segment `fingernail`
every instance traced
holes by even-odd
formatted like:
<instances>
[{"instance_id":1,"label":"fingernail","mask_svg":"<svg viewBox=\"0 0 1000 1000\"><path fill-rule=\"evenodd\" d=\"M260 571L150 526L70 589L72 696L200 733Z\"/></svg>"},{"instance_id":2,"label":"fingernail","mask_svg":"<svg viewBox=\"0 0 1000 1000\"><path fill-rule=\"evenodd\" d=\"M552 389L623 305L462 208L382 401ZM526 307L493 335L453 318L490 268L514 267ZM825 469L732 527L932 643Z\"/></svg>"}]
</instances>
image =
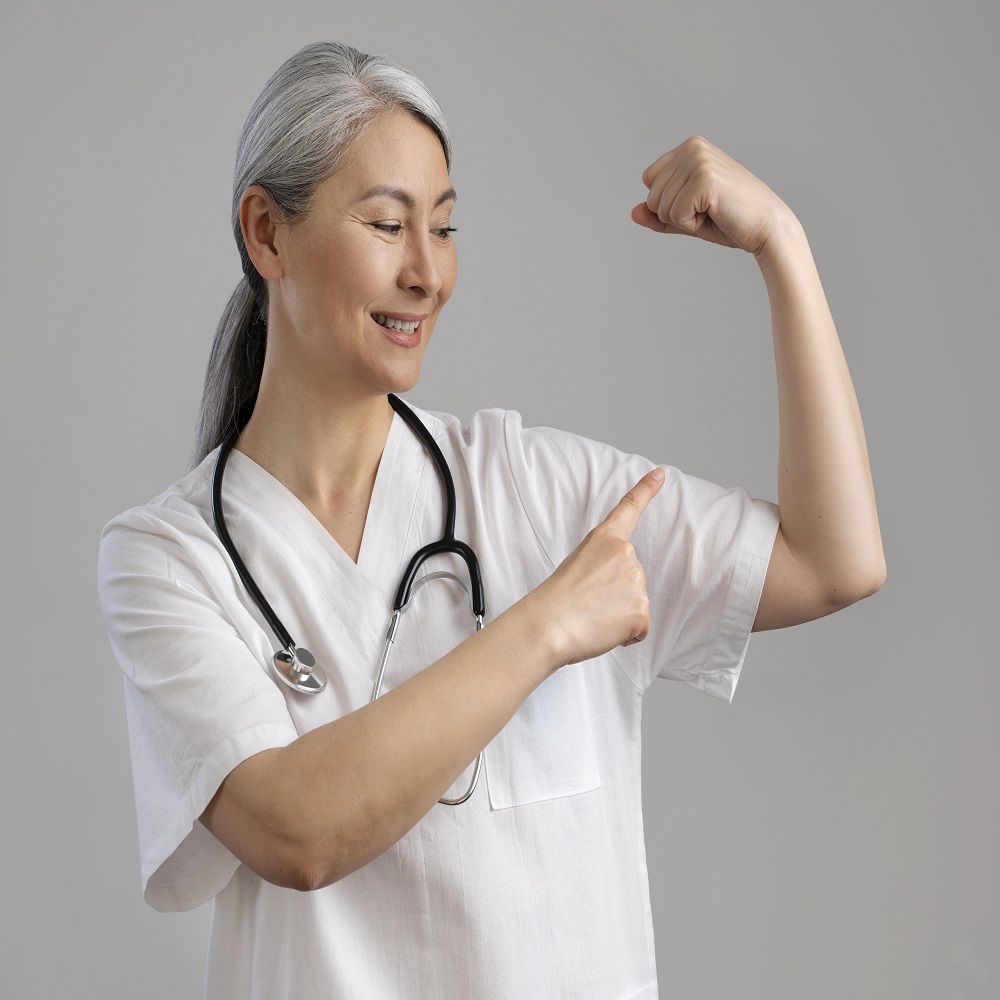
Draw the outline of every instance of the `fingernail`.
<instances>
[{"instance_id":1,"label":"fingernail","mask_svg":"<svg viewBox=\"0 0 1000 1000\"><path fill-rule=\"evenodd\" d=\"M660 482L664 481L664 472L662 468L658 467L651 472L651 476L655 481Z\"/></svg>"}]
</instances>

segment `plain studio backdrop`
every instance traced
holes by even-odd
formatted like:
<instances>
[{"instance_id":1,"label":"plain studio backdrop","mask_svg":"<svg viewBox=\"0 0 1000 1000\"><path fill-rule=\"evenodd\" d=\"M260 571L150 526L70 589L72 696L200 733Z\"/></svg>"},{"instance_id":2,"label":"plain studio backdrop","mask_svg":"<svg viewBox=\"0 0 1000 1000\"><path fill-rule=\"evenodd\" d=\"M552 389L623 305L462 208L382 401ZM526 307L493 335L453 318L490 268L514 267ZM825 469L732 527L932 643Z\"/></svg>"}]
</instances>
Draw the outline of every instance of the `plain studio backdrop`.
<instances>
[{"instance_id":1,"label":"plain studio backdrop","mask_svg":"<svg viewBox=\"0 0 1000 1000\"><path fill-rule=\"evenodd\" d=\"M390 57L425 80L453 128L459 282L435 330L412 402L463 416L493 405L522 411L525 424L561 427L775 502L778 419L769 301L752 256L690 238L654 234L630 221L648 164L695 133L703 135L770 186L803 222L844 348L864 419L889 575L877 596L810 624L753 635L732 705L662 679L645 696L643 731L645 830L661 995L665 998L983 1000L1000 996L1000 812L998 782L996 283L998 266L996 4L791 0L612 3L324 2L5 3L0 24L3 356L3 630L10 653L0 723L3 757L1 993L8 998L201 996L209 908L163 916L143 903L121 677L105 634L95 591L99 531L117 512L150 499L185 472L212 334L241 269L228 221L236 140L250 105L279 63L307 42L335 38Z\"/></svg>"}]
</instances>

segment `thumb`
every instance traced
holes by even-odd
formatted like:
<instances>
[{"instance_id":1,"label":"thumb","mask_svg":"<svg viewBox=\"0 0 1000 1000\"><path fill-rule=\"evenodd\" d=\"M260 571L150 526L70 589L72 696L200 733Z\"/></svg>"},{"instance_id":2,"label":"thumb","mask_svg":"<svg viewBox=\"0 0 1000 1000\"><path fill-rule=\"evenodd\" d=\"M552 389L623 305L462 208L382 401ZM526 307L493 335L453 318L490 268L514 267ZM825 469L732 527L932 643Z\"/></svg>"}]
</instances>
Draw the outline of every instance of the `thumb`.
<instances>
[{"instance_id":1,"label":"thumb","mask_svg":"<svg viewBox=\"0 0 1000 1000\"><path fill-rule=\"evenodd\" d=\"M628 539L635 527L639 518L662 485L665 477L662 468L656 468L646 475L625 495L602 522L613 529L621 538Z\"/></svg>"},{"instance_id":2,"label":"thumb","mask_svg":"<svg viewBox=\"0 0 1000 1000\"><path fill-rule=\"evenodd\" d=\"M654 228L662 225L659 220L649 209L644 201L634 206L631 212L631 219L638 224L648 228Z\"/></svg>"}]
</instances>

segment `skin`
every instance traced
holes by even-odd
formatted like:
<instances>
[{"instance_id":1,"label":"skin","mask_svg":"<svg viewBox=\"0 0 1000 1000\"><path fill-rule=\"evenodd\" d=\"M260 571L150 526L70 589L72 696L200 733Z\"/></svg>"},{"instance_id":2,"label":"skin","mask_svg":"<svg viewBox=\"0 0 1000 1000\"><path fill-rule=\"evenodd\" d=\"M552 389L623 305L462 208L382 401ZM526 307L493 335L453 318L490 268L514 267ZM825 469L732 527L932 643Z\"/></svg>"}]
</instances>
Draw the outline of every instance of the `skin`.
<instances>
[{"instance_id":1,"label":"skin","mask_svg":"<svg viewBox=\"0 0 1000 1000\"><path fill-rule=\"evenodd\" d=\"M887 575L869 459L859 406L845 358L804 229L789 207L762 181L702 136L694 135L656 159L641 175L649 195L631 210L632 221L656 233L689 236L752 254L760 269L769 297L778 394L779 436L777 485L780 520L753 630L781 628L828 615L878 591Z\"/></svg>"},{"instance_id":2,"label":"skin","mask_svg":"<svg viewBox=\"0 0 1000 1000\"><path fill-rule=\"evenodd\" d=\"M237 446L297 494L355 559L374 480L392 416L386 392L405 393L415 384L434 321L453 290L457 272L455 247L434 231L448 225L451 202L435 207L436 199L450 187L443 152L432 130L399 111L380 119L353 147L341 172L321 185L308 218L291 226L281 221L263 188L248 188L241 204L241 223L251 259L269 285L269 342L260 396ZM645 577L628 537L664 481L653 471L639 482L542 584L446 655L372 703L303 735L286 747L262 752L242 762L228 775L200 819L249 869L275 884L306 890L329 885L377 857L416 825L551 672L646 638L650 626ZM694 236L754 254L770 295L779 396L779 503L781 517L754 629L783 627L831 613L877 590L886 574L860 415L847 369L802 227L771 189L700 136L664 154L642 174L650 195L632 210L633 221L656 232ZM368 315L378 309L429 314L419 348L405 349L388 341ZM357 197L375 183L392 183L411 192L413 208L385 198L359 206ZM393 221L402 227L394 234L376 228Z\"/></svg>"},{"instance_id":3,"label":"skin","mask_svg":"<svg viewBox=\"0 0 1000 1000\"><path fill-rule=\"evenodd\" d=\"M318 186L308 216L291 224L282 221L266 189L255 185L247 189L241 203L240 219L249 255L269 287L268 346L260 390L253 415L235 445L289 488L310 509L356 561L371 491L393 414L386 393L406 394L418 381L424 354L438 316L452 293L457 279L457 250L448 228L454 199L434 205L451 187L443 150L434 130L398 109L375 121L351 148L341 169ZM422 322L420 345L411 349L390 342L370 316L374 312L429 314ZM413 209L384 194L361 202L358 198L378 183L407 190L415 202Z\"/></svg>"},{"instance_id":4,"label":"skin","mask_svg":"<svg viewBox=\"0 0 1000 1000\"><path fill-rule=\"evenodd\" d=\"M308 217L292 225L282 222L264 188L249 188L241 201L241 223L251 259L269 285L268 355L256 408L237 446L301 498L356 560L373 483L393 413L385 393L405 393L415 384L434 321L453 290L458 267L453 243L436 231L448 226L451 203L434 204L450 187L443 152L433 130L399 112L376 122L352 148L341 171L320 185ZM557 669L645 639L650 626L645 574L628 536L664 481L655 469L638 482L544 582L457 647L375 701L304 734L286 747L262 751L232 769L200 818L213 835L258 876L278 885L307 890L331 884L382 854L418 822L504 726L534 689ZM429 313L419 347L409 349L390 343L368 314L377 310ZM356 198L377 183L403 187L414 199L412 209L385 197L359 205ZM376 228L398 222L398 233Z\"/></svg>"}]
</instances>

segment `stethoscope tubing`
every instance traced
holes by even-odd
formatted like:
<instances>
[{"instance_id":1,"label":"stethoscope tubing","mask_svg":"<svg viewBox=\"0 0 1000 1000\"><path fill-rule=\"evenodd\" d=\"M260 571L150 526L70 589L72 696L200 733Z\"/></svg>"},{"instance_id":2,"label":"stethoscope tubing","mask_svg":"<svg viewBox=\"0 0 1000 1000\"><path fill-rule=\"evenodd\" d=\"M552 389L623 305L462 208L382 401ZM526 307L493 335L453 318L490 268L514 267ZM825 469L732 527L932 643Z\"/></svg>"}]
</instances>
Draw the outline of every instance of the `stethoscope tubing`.
<instances>
[{"instance_id":1,"label":"stethoscope tubing","mask_svg":"<svg viewBox=\"0 0 1000 1000\"><path fill-rule=\"evenodd\" d=\"M411 559L397 589L391 619L371 701L379 697L383 675L401 613L409 601L420 565L434 554L451 553L460 556L466 563L472 588L471 603L477 631L482 630L485 611L484 591L478 559L470 546L454 537L456 517L456 494L450 470L436 441L413 411L394 394L389 393L388 401L420 440L433 459L446 494L444 531L440 539L422 547ZM217 533L241 580L282 647L273 657L272 666L277 677L299 693L316 694L325 689L326 679L308 650L297 645L265 597L236 549L225 522L222 500L222 484L225 465L243 427L235 426L220 446L213 478L212 495L212 511ZM441 804L456 805L467 800L475 789L483 762L483 752L479 753L471 785L464 795L456 799L440 799Z\"/></svg>"},{"instance_id":2,"label":"stethoscope tubing","mask_svg":"<svg viewBox=\"0 0 1000 1000\"><path fill-rule=\"evenodd\" d=\"M222 491L223 473L230 453L242 428L236 428L221 446L213 479L212 501L213 505L213 516L219 537L231 558L241 580L285 650L292 651L295 647L294 641L262 593L236 549L225 522L221 495Z\"/></svg>"}]
</instances>

